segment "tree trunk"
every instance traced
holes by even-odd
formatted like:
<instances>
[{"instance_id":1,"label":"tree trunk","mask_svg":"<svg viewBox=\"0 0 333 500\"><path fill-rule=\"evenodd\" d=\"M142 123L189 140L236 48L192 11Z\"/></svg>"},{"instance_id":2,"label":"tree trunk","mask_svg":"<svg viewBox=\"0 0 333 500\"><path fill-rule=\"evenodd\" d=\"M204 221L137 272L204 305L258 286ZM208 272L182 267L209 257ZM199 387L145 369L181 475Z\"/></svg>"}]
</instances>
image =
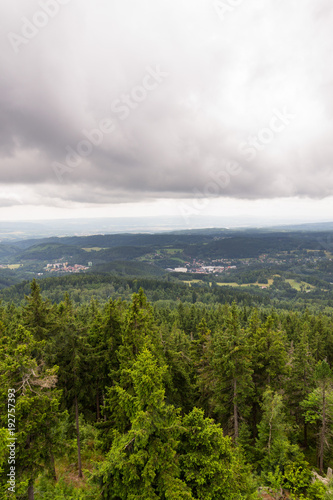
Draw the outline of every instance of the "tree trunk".
<instances>
[{"instance_id":1,"label":"tree trunk","mask_svg":"<svg viewBox=\"0 0 333 500\"><path fill-rule=\"evenodd\" d=\"M258 409L258 405L256 401L255 400L252 404L252 419L251 417L252 425L252 431L254 443L255 443L255 439L257 436L257 421Z\"/></svg>"},{"instance_id":2,"label":"tree trunk","mask_svg":"<svg viewBox=\"0 0 333 500\"><path fill-rule=\"evenodd\" d=\"M78 477L81 478L83 477L82 473L81 456L80 440L79 425L79 421L78 402L77 395L75 395L75 413L76 423L77 439L78 459Z\"/></svg>"},{"instance_id":3,"label":"tree trunk","mask_svg":"<svg viewBox=\"0 0 333 500\"><path fill-rule=\"evenodd\" d=\"M234 438L235 442L238 440L239 434L238 412L237 397L237 381L238 380L234 379L233 386L233 390L234 392L233 397L234 417Z\"/></svg>"},{"instance_id":4,"label":"tree trunk","mask_svg":"<svg viewBox=\"0 0 333 500\"><path fill-rule=\"evenodd\" d=\"M268 455L270 455L271 448L272 436L272 427L273 413L273 407L272 410L269 422L269 431L268 448Z\"/></svg>"},{"instance_id":5,"label":"tree trunk","mask_svg":"<svg viewBox=\"0 0 333 500\"><path fill-rule=\"evenodd\" d=\"M304 422L304 448L307 448L308 446L308 426L307 422Z\"/></svg>"},{"instance_id":6,"label":"tree trunk","mask_svg":"<svg viewBox=\"0 0 333 500\"><path fill-rule=\"evenodd\" d=\"M96 396L96 417L98 422L100 419L100 406L99 393L99 389L97 385Z\"/></svg>"},{"instance_id":7,"label":"tree trunk","mask_svg":"<svg viewBox=\"0 0 333 500\"><path fill-rule=\"evenodd\" d=\"M103 407L104 421L106 421L107 420L106 413L105 396L103 391L103 393L102 397L103 399Z\"/></svg>"},{"instance_id":8,"label":"tree trunk","mask_svg":"<svg viewBox=\"0 0 333 500\"><path fill-rule=\"evenodd\" d=\"M52 471L52 474L54 481L57 481L57 477L56 473L55 462L53 453L51 451L50 455L50 459Z\"/></svg>"},{"instance_id":9,"label":"tree trunk","mask_svg":"<svg viewBox=\"0 0 333 500\"><path fill-rule=\"evenodd\" d=\"M322 476L323 472L324 450L325 441L326 429L326 398L325 387L323 387L323 400L322 421L322 426L320 434L320 442L319 461L319 465L320 473Z\"/></svg>"},{"instance_id":10,"label":"tree trunk","mask_svg":"<svg viewBox=\"0 0 333 500\"><path fill-rule=\"evenodd\" d=\"M305 370L303 374L303 386L304 386L302 391L303 397L302 399L305 399L306 396L308 391L307 375L307 371ZM305 419L304 420L304 448L307 449L308 445L308 425ZM306 355L309 355L309 351L308 354Z\"/></svg>"},{"instance_id":11,"label":"tree trunk","mask_svg":"<svg viewBox=\"0 0 333 500\"><path fill-rule=\"evenodd\" d=\"M29 481L28 492L28 500L34 500L34 494L33 481L31 480Z\"/></svg>"}]
</instances>

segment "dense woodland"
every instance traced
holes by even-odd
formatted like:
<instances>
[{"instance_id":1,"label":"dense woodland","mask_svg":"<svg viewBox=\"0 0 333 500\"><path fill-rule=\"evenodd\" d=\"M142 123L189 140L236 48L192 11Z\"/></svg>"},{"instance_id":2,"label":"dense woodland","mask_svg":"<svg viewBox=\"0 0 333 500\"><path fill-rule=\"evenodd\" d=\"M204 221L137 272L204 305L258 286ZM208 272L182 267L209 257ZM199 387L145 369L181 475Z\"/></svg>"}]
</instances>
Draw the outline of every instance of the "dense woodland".
<instances>
[{"instance_id":1,"label":"dense woodland","mask_svg":"<svg viewBox=\"0 0 333 500\"><path fill-rule=\"evenodd\" d=\"M142 277L137 276L133 277L115 276L109 273L86 273L88 274L68 275L38 280L44 298L59 303L63 300L64 290L69 293L74 304L78 305L89 302L93 297L105 304L110 298L129 300L142 286L149 300L156 307L168 307L172 309L177 308L180 302L190 305L194 303L201 307L215 308L218 304L231 303L235 300L239 306L255 306L269 309L273 306L278 309L303 311L308 308L311 312L320 312L331 315L333 304L333 290L322 291L315 288L311 293L293 290L283 278L275 278L273 284L269 289L263 290L256 286L242 287L217 286L210 275L202 277L200 281L189 284L181 281L176 277L169 275L165 278ZM24 305L24 296L30 292L30 281L25 280L15 285L6 287L0 291L0 298L4 303L12 302L18 305Z\"/></svg>"},{"instance_id":2,"label":"dense woodland","mask_svg":"<svg viewBox=\"0 0 333 500\"><path fill-rule=\"evenodd\" d=\"M209 307L192 296L192 302L149 303L142 288L138 288L128 301L120 298L76 304L67 292L59 302L43 299L38 283L34 280L23 304L4 303L1 309L0 358L0 392L1 396L0 439L1 498L60 500L75 499L134 500L173 499L260 499L266 486L272 498L317 499L331 499L330 486L313 480L313 470L325 477L327 468L333 466L332 430L333 408L333 320L331 316L306 310L298 312L264 306L222 300ZM7 491L7 400L9 387L16 390L16 495Z\"/></svg>"}]
</instances>

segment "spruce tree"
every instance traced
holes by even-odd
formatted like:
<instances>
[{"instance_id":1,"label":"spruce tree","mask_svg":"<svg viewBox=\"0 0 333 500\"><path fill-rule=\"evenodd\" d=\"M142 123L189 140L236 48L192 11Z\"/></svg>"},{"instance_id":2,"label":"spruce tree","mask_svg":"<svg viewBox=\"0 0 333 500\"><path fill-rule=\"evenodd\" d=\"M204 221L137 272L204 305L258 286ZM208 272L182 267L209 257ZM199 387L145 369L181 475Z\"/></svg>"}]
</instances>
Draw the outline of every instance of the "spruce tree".
<instances>
[{"instance_id":1,"label":"spruce tree","mask_svg":"<svg viewBox=\"0 0 333 500\"><path fill-rule=\"evenodd\" d=\"M302 404L305 411L305 417L307 422L319 425L318 442L318 464L321 474L324 470L324 464L325 452L330 447L331 435L331 428L333 420L333 373L325 359L317 364L315 372L316 389L309 394Z\"/></svg>"},{"instance_id":2,"label":"spruce tree","mask_svg":"<svg viewBox=\"0 0 333 500\"><path fill-rule=\"evenodd\" d=\"M177 449L181 428L181 420L174 407L165 403L165 393L163 382L166 368L158 366L157 360L147 348L143 348L137 359L128 371L128 375L131 379L133 384L133 391L129 392L118 385L115 389L121 405L125 410L130 422L130 428L122 434L115 429L111 448L98 474L102 484L102 497L106 500L157 500L162 499L171 500L192 499L191 491L180 478L180 471L177 454Z\"/></svg>"},{"instance_id":3,"label":"spruce tree","mask_svg":"<svg viewBox=\"0 0 333 500\"><path fill-rule=\"evenodd\" d=\"M217 331L213 340L212 357L213 373L216 380L214 398L216 402L217 410L227 419L228 425L235 442L237 442L239 435L240 422L248 416L249 410L249 401L252 391L252 379L251 352L249 346L247 333L240 326L237 309L234 303L228 317L225 331Z\"/></svg>"},{"instance_id":4,"label":"spruce tree","mask_svg":"<svg viewBox=\"0 0 333 500\"><path fill-rule=\"evenodd\" d=\"M34 499L34 482L38 475L46 468L52 468L52 457L53 449L56 445L56 433L51 431L56 427L59 417L59 401L60 395L56 388L58 367L47 368L42 356L43 350L43 343L36 341L31 333L22 326L18 326L16 335L7 336L5 331L0 333L0 399L2 408L7 407L9 388L15 400L13 412L11 409L13 423L9 426L9 421L3 412L0 416L0 427L9 427L15 438L16 458L15 464L17 485L17 499L21 495L30 500ZM7 475L3 477L9 471L5 470L1 477L2 487L6 485ZM37 360L34 353L40 353Z\"/></svg>"}]
</instances>

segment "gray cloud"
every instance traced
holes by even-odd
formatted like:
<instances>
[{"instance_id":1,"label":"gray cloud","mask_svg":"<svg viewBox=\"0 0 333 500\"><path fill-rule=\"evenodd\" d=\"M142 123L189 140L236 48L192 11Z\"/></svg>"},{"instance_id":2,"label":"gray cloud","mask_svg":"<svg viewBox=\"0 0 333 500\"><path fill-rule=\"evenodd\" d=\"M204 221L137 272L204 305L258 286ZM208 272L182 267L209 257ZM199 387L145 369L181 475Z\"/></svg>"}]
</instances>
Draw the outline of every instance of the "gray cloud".
<instances>
[{"instance_id":1,"label":"gray cloud","mask_svg":"<svg viewBox=\"0 0 333 500\"><path fill-rule=\"evenodd\" d=\"M14 187L26 185L26 193L18 189L21 203L44 203L56 206L72 203L115 203L163 198L191 198L198 192L204 195L213 171L217 176L231 160L238 162L243 171L217 192L219 196L249 199L303 196L319 198L333 195L333 121L333 68L330 63L333 44L331 29L333 11L330 0L273 0L244 2L221 21L211 2L202 0L144 0L137 2L72 0L60 6L56 15L32 38L14 49L12 32L22 37L23 18L33 20L42 3L31 0L17 0L0 7L2 18L0 60L2 75L0 79L0 181L8 196L2 197L1 206L18 202ZM81 142L106 119L112 121L112 131L96 137L89 155L67 159L68 150L78 152ZM284 109L295 116L286 123L278 120L272 130L271 124L277 110L282 114ZM150 76L158 68L169 76Z\"/></svg>"}]
</instances>

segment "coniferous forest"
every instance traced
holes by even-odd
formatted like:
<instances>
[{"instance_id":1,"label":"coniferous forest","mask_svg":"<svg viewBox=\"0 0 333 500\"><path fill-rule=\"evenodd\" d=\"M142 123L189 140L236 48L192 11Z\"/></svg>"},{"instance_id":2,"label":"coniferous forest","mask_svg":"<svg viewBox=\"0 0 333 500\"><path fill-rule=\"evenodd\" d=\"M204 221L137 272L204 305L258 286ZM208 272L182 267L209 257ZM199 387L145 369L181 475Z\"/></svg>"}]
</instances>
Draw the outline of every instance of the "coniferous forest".
<instances>
[{"instance_id":1,"label":"coniferous forest","mask_svg":"<svg viewBox=\"0 0 333 500\"><path fill-rule=\"evenodd\" d=\"M43 298L38 283L34 280L23 304L4 303L1 308L0 359L1 402L0 443L1 498L57 500L86 499L121 500L188 499L215 500L286 498L315 500L332 498L332 486L325 474L333 462L332 434L333 408L333 320L331 316L306 310L298 311L232 303L185 303L179 300L177 307L149 302L142 287L128 300L111 298L103 303L93 298L88 303L76 304L67 292L59 303ZM7 446L12 429L15 434L15 493L9 491L11 448ZM10 420L7 409L10 400L15 408Z\"/></svg>"},{"instance_id":2,"label":"coniferous forest","mask_svg":"<svg viewBox=\"0 0 333 500\"><path fill-rule=\"evenodd\" d=\"M0 500L333 500L333 29L333 0L4 0L0 2L1 35L0 58Z\"/></svg>"}]
</instances>

